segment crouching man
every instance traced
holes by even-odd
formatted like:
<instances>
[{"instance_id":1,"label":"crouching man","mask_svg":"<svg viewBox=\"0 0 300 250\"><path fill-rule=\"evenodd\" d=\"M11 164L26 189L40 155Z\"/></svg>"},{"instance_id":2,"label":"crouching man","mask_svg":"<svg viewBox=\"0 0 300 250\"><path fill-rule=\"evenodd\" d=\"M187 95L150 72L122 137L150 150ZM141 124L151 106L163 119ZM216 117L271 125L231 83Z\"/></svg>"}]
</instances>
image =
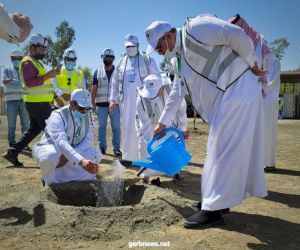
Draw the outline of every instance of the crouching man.
<instances>
[{"instance_id":1,"label":"crouching man","mask_svg":"<svg viewBox=\"0 0 300 250\"><path fill-rule=\"evenodd\" d=\"M102 156L99 150L93 147L93 142L94 138L93 134L94 128L90 110L93 107L91 102L90 93L85 89L77 89L72 92L70 100L70 104L52 112L46 123L46 127L40 142L35 145L33 149L33 156L36 160L41 170L42 178L45 184L60 183L72 181L82 181L95 180L98 169L98 165Z\"/></svg>"}]
</instances>

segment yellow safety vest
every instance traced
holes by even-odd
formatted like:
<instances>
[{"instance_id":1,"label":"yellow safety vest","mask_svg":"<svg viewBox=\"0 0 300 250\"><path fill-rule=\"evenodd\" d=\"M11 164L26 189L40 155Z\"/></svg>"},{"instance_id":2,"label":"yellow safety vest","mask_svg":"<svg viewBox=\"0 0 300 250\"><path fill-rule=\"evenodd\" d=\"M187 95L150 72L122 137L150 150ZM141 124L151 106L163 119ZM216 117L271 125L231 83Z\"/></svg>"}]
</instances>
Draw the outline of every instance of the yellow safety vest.
<instances>
[{"instance_id":1,"label":"yellow safety vest","mask_svg":"<svg viewBox=\"0 0 300 250\"><path fill-rule=\"evenodd\" d=\"M20 63L19 72L21 83L26 92L23 97L25 103L26 102L52 102L54 97L53 90L52 81L49 79L43 82L43 85L35 87L27 87L24 80L22 68L22 64L25 62L30 61L38 71L38 76L42 76L46 74L48 72L47 71L43 65L36 60L28 56L25 56Z\"/></svg>"},{"instance_id":2,"label":"yellow safety vest","mask_svg":"<svg viewBox=\"0 0 300 250\"><path fill-rule=\"evenodd\" d=\"M77 89L82 88L83 72L82 70L77 70L79 71L73 70L70 80L70 82L68 79L69 77L67 69L64 67L62 67L61 70L60 74L56 75L57 83L58 88L61 90L66 94L71 94L73 90ZM67 105L69 103L62 98L60 99L63 101L64 105Z\"/></svg>"}]
</instances>

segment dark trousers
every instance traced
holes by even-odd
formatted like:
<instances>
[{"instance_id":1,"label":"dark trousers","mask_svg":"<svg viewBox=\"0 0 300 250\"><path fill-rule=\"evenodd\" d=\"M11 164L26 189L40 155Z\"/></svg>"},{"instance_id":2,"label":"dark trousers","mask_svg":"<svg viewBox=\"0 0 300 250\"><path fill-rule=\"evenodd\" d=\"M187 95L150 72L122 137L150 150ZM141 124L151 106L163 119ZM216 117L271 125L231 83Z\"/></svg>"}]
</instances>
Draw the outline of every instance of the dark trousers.
<instances>
[{"instance_id":1,"label":"dark trousers","mask_svg":"<svg viewBox=\"0 0 300 250\"><path fill-rule=\"evenodd\" d=\"M52 111L52 109L49 103L44 102L32 103L27 102L26 104L26 108L28 112L30 120L30 124L29 128L23 135L19 141L13 145L13 148L17 150L19 152L23 150L41 131L43 131L46 125L45 121L48 119Z\"/></svg>"}]
</instances>

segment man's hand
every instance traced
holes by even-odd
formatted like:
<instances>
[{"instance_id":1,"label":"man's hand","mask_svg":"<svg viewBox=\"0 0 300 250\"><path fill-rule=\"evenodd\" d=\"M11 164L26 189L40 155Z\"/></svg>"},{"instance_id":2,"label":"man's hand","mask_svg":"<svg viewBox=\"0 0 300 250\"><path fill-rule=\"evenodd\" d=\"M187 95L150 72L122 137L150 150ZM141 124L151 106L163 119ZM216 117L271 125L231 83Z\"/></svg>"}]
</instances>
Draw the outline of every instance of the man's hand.
<instances>
[{"instance_id":1,"label":"man's hand","mask_svg":"<svg viewBox=\"0 0 300 250\"><path fill-rule=\"evenodd\" d=\"M154 131L153 138L155 136L164 129L166 128L166 125L162 124L163 123L158 123L158 125L156 125L155 129L154 127Z\"/></svg>"},{"instance_id":2,"label":"man's hand","mask_svg":"<svg viewBox=\"0 0 300 250\"><path fill-rule=\"evenodd\" d=\"M59 98L61 97L56 96L54 99L59 106L59 107L63 107L64 105L63 101Z\"/></svg>"},{"instance_id":3,"label":"man's hand","mask_svg":"<svg viewBox=\"0 0 300 250\"><path fill-rule=\"evenodd\" d=\"M18 42L22 42L26 40L26 39L30 33L33 27L33 26L30 22L30 21L29 17L24 15L20 13L14 13L9 15L11 19L21 30L18 40Z\"/></svg>"},{"instance_id":4,"label":"man's hand","mask_svg":"<svg viewBox=\"0 0 300 250\"><path fill-rule=\"evenodd\" d=\"M63 154L61 155L60 155L58 164L57 164L56 168L59 168L64 166L68 161L68 160Z\"/></svg>"},{"instance_id":5,"label":"man's hand","mask_svg":"<svg viewBox=\"0 0 300 250\"><path fill-rule=\"evenodd\" d=\"M112 114L113 112L114 106L115 108L116 102L114 101L110 101L109 108L109 113Z\"/></svg>"},{"instance_id":6,"label":"man's hand","mask_svg":"<svg viewBox=\"0 0 300 250\"><path fill-rule=\"evenodd\" d=\"M12 80L11 78L7 78L3 80L4 85L5 84L9 84Z\"/></svg>"},{"instance_id":7,"label":"man's hand","mask_svg":"<svg viewBox=\"0 0 300 250\"><path fill-rule=\"evenodd\" d=\"M253 68L251 68L251 70L256 76L263 77L266 75L267 71L268 70L263 70L258 67L258 66L256 62Z\"/></svg>"},{"instance_id":8,"label":"man's hand","mask_svg":"<svg viewBox=\"0 0 300 250\"><path fill-rule=\"evenodd\" d=\"M98 171L99 165L98 164L93 162L93 161L85 159L84 159L79 162L81 163L79 163L82 168L91 174L95 174L99 172Z\"/></svg>"},{"instance_id":9,"label":"man's hand","mask_svg":"<svg viewBox=\"0 0 300 250\"><path fill-rule=\"evenodd\" d=\"M189 134L185 131L181 131L182 134L185 140L189 139Z\"/></svg>"},{"instance_id":10,"label":"man's hand","mask_svg":"<svg viewBox=\"0 0 300 250\"><path fill-rule=\"evenodd\" d=\"M64 93L61 97L66 101L69 101L70 99L70 94L68 94Z\"/></svg>"},{"instance_id":11,"label":"man's hand","mask_svg":"<svg viewBox=\"0 0 300 250\"><path fill-rule=\"evenodd\" d=\"M45 80L56 77L56 75L60 73L60 69L54 69L49 71L43 76L47 79Z\"/></svg>"}]
</instances>

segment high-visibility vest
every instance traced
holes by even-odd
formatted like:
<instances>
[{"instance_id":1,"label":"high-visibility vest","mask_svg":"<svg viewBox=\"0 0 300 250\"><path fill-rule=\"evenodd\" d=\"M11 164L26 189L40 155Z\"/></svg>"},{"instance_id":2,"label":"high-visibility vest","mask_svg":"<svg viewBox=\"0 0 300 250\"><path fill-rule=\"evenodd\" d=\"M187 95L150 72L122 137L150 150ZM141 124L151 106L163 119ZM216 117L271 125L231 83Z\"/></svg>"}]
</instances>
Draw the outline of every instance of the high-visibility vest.
<instances>
[{"instance_id":1,"label":"high-visibility vest","mask_svg":"<svg viewBox=\"0 0 300 250\"><path fill-rule=\"evenodd\" d=\"M73 90L77 89L82 88L83 75L83 71L81 70L77 70L79 71L73 70L72 73L71 78L69 78L68 72L66 68L62 66L60 74L56 75L57 83L58 88L64 92L66 94L71 94ZM68 104L68 102L61 98L62 102L63 100L64 105Z\"/></svg>"},{"instance_id":2,"label":"high-visibility vest","mask_svg":"<svg viewBox=\"0 0 300 250\"><path fill-rule=\"evenodd\" d=\"M224 91L239 79L239 77L243 74L250 68L246 62L234 51L228 46L224 45L209 45L205 44L198 40L190 34L190 31L194 25L198 25L199 17L189 18L186 22L182 32L183 58L188 66L196 73L200 75L216 85L218 89Z\"/></svg>"},{"instance_id":3,"label":"high-visibility vest","mask_svg":"<svg viewBox=\"0 0 300 250\"><path fill-rule=\"evenodd\" d=\"M35 87L27 87L24 80L22 68L23 63L30 61L38 71L38 76L42 76L46 74L47 72L46 68L40 63L36 60L28 56L25 56L20 63L19 72L21 83L26 92L23 98L25 103L26 102L52 102L54 96L53 92L53 88L51 80L49 79L43 82L43 85Z\"/></svg>"},{"instance_id":4,"label":"high-visibility vest","mask_svg":"<svg viewBox=\"0 0 300 250\"><path fill-rule=\"evenodd\" d=\"M96 103L108 102L110 94L110 89L111 87L112 75L108 81L108 78L104 66L102 66L97 69L97 78L98 82L96 98L95 97Z\"/></svg>"},{"instance_id":5,"label":"high-visibility vest","mask_svg":"<svg viewBox=\"0 0 300 250\"><path fill-rule=\"evenodd\" d=\"M151 58L147 55L143 53L139 53L137 56L138 69L139 75L141 82L149 75L150 70ZM127 64L127 62L129 59L127 54L125 54L119 61L117 65L118 78L119 88L119 100L122 101L124 97L124 76Z\"/></svg>"}]
</instances>

